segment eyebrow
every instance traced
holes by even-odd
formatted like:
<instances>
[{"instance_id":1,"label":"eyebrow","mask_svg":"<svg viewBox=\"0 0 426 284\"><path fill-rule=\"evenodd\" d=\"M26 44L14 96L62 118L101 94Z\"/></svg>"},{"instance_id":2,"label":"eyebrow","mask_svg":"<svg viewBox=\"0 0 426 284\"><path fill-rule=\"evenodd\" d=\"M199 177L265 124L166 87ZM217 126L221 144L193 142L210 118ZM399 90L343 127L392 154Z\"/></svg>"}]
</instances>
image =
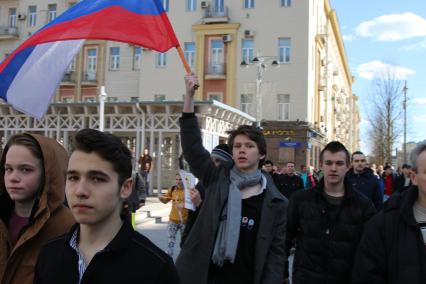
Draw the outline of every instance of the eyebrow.
<instances>
[{"instance_id":1,"label":"eyebrow","mask_svg":"<svg viewBox=\"0 0 426 284\"><path fill-rule=\"evenodd\" d=\"M94 175L98 176L102 176L106 178L109 178L109 175L106 173L102 171L96 170L91 170L86 173L86 174L90 176L94 176ZM66 174L69 175L77 175L82 174L79 171L75 170L68 170Z\"/></svg>"}]
</instances>

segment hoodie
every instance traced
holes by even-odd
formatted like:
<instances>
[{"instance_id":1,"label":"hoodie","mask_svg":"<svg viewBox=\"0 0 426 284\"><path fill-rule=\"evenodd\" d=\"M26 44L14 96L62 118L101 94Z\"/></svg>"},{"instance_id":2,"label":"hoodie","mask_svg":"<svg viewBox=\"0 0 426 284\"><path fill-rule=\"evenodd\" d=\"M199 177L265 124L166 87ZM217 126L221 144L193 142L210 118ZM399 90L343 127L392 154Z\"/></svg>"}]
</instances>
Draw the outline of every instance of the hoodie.
<instances>
[{"instance_id":1,"label":"hoodie","mask_svg":"<svg viewBox=\"0 0 426 284\"><path fill-rule=\"evenodd\" d=\"M66 172L68 160L68 155L64 148L55 140L36 134L30 134L39 144L43 154L44 174L44 186L40 190L29 219L29 223L22 229L14 246L9 238L8 227L9 219L13 209L13 202L10 198L6 190L4 180L4 166L6 153L3 152L0 162L0 255L0 284L11 283L22 284L33 283L34 271L40 249L43 244L50 239L55 238L67 232L74 222L74 220L69 209L64 206L65 196L65 189Z\"/></svg>"}]
</instances>

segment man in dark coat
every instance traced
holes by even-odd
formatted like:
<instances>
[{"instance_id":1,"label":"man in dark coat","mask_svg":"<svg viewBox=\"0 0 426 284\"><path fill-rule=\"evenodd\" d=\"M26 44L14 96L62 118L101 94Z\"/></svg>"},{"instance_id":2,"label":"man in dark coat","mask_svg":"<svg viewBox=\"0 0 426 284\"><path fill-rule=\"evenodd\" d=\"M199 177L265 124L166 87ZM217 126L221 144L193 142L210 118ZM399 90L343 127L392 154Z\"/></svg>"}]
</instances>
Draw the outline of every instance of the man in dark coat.
<instances>
[{"instance_id":1,"label":"man in dark coat","mask_svg":"<svg viewBox=\"0 0 426 284\"><path fill-rule=\"evenodd\" d=\"M304 190L294 193L289 201L286 242L286 253L295 245L296 249L294 258L292 284L319 283L337 284L350 283L351 272L356 249L363 231L364 223L375 214L375 208L371 201L360 193L351 189L351 185L345 178L345 174L348 169L350 161L350 156L346 148L340 142L332 141L320 152L320 163L324 176L315 190Z\"/></svg>"},{"instance_id":2,"label":"man in dark coat","mask_svg":"<svg viewBox=\"0 0 426 284\"><path fill-rule=\"evenodd\" d=\"M282 175L278 175L275 181L277 187L284 196L288 199L290 199L291 195L296 191L304 189L303 181L301 177L295 174L295 164L292 162L287 162L286 172L287 173Z\"/></svg>"},{"instance_id":3,"label":"man in dark coat","mask_svg":"<svg viewBox=\"0 0 426 284\"><path fill-rule=\"evenodd\" d=\"M402 172L399 176L396 177L395 190L393 191L402 193L404 191L408 189L412 186L410 175L411 175L411 166L408 164L403 164L401 168Z\"/></svg>"},{"instance_id":4,"label":"man in dark coat","mask_svg":"<svg viewBox=\"0 0 426 284\"><path fill-rule=\"evenodd\" d=\"M380 188L380 182L379 178L374 175L371 169L366 166L366 157L361 151L357 151L352 154L352 168L347 172L346 177L351 184L352 188L357 191L361 193L373 202L374 205L378 211L382 209L383 205L383 197L382 192Z\"/></svg>"},{"instance_id":5,"label":"man in dark coat","mask_svg":"<svg viewBox=\"0 0 426 284\"><path fill-rule=\"evenodd\" d=\"M385 204L384 209L367 223L364 234L358 248L352 275L352 284L367 284L371 283L378 284L426 284L426 143L422 142L412 151L410 159L413 169L412 181L414 186L401 194L397 193L391 196Z\"/></svg>"},{"instance_id":6,"label":"man in dark coat","mask_svg":"<svg viewBox=\"0 0 426 284\"><path fill-rule=\"evenodd\" d=\"M184 156L191 168L191 172L202 182L206 190L205 199L196 221L182 248L176 262L181 282L187 284L227 283L275 284L283 282L287 199L279 193L269 175L259 170L266 155L266 141L261 131L253 126L243 125L230 132L228 143L233 155L234 165L230 168L223 165L215 166L211 160L209 152L202 146L202 138L197 118L194 112L194 85L199 82L195 75L185 76L187 92L184 101L183 114L180 119L181 133L181 142Z\"/></svg>"}]
</instances>

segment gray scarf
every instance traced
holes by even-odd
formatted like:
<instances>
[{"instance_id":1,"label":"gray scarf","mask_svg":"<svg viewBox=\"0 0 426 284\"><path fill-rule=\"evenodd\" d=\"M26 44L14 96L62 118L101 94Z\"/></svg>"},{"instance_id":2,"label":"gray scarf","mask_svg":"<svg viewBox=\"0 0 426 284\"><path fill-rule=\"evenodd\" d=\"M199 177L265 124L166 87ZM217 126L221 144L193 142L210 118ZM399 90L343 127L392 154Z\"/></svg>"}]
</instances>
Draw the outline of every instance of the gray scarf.
<instances>
[{"instance_id":1,"label":"gray scarf","mask_svg":"<svg viewBox=\"0 0 426 284\"><path fill-rule=\"evenodd\" d=\"M222 267L225 261L228 260L229 262L234 263L239 237L241 221L242 195L240 190L260 183L262 175L260 169L250 174L240 172L234 165L230 172L230 176L231 182L228 195L228 199L221 212L220 219L219 228L217 232L212 258L213 263L218 266Z\"/></svg>"}]
</instances>

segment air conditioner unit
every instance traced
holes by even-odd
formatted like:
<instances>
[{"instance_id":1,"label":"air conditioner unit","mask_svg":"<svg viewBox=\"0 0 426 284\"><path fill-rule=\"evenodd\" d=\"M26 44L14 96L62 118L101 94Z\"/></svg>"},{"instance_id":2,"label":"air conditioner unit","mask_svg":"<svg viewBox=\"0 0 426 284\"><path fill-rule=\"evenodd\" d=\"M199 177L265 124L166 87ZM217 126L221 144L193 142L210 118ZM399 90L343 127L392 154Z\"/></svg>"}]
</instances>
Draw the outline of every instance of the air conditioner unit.
<instances>
[{"instance_id":1,"label":"air conditioner unit","mask_svg":"<svg viewBox=\"0 0 426 284\"><path fill-rule=\"evenodd\" d=\"M244 36L247 37L253 37L255 35L255 31L253 30L245 30L244 32Z\"/></svg>"},{"instance_id":2,"label":"air conditioner unit","mask_svg":"<svg viewBox=\"0 0 426 284\"><path fill-rule=\"evenodd\" d=\"M17 18L19 19L17 20L25 20L26 19L26 15L24 14L18 14Z\"/></svg>"},{"instance_id":3,"label":"air conditioner unit","mask_svg":"<svg viewBox=\"0 0 426 284\"><path fill-rule=\"evenodd\" d=\"M207 1L201 1L200 5L202 9L205 9L209 7L209 2Z\"/></svg>"},{"instance_id":4,"label":"air conditioner unit","mask_svg":"<svg viewBox=\"0 0 426 284\"><path fill-rule=\"evenodd\" d=\"M222 37L223 42L226 43L227 43L232 41L232 35L228 34L224 35Z\"/></svg>"}]
</instances>

